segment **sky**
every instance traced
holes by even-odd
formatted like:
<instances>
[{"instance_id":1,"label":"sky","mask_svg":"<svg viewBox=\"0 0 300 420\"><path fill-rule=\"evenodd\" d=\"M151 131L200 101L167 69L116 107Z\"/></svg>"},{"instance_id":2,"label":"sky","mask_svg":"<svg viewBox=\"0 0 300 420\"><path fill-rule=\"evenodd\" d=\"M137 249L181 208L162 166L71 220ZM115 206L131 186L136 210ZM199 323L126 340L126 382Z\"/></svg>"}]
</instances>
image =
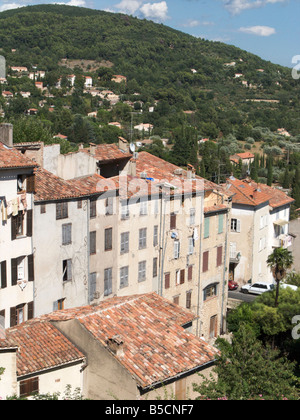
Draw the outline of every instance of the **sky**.
<instances>
[{"instance_id":1,"label":"sky","mask_svg":"<svg viewBox=\"0 0 300 420\"><path fill-rule=\"evenodd\" d=\"M45 3L58 3L120 13L124 13L163 24L194 36L214 41L219 41L236 46L242 49L255 54L266 60L292 68L295 64L300 62L300 0L60 0L56 1L46 0L0 0L0 11L30 5Z\"/></svg>"}]
</instances>

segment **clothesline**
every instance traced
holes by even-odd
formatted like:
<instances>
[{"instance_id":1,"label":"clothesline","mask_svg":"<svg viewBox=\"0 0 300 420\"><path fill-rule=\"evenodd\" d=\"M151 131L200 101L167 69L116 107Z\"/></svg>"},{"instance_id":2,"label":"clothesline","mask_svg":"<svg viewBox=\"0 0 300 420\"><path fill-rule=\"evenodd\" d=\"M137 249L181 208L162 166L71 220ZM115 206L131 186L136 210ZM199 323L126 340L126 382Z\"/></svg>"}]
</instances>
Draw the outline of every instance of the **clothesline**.
<instances>
[{"instance_id":1,"label":"clothesline","mask_svg":"<svg viewBox=\"0 0 300 420\"><path fill-rule=\"evenodd\" d=\"M23 211L23 214L27 209L27 204L26 193L23 193L23 194L19 196L8 201L7 202L6 197L1 197L0 199L1 203L0 206L1 218L2 216L2 222L5 222L10 215L13 216L17 216L19 212L19 211Z\"/></svg>"}]
</instances>

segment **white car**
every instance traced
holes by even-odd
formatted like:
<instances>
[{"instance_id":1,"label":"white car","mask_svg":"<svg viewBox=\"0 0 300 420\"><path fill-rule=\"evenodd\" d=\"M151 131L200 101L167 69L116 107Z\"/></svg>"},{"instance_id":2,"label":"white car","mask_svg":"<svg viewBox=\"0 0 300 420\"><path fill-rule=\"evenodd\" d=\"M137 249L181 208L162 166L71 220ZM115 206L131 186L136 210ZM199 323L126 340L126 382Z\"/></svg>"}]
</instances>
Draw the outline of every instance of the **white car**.
<instances>
[{"instance_id":1,"label":"white car","mask_svg":"<svg viewBox=\"0 0 300 420\"><path fill-rule=\"evenodd\" d=\"M290 288L295 291L299 290L298 289L298 287L294 285L285 284L281 284L281 287L284 289Z\"/></svg>"},{"instance_id":2,"label":"white car","mask_svg":"<svg viewBox=\"0 0 300 420\"><path fill-rule=\"evenodd\" d=\"M266 292L274 290L275 287L274 284L270 283L262 282L257 282L253 284L248 284L244 286L241 287L241 292L244 293L250 293L259 295Z\"/></svg>"}]
</instances>

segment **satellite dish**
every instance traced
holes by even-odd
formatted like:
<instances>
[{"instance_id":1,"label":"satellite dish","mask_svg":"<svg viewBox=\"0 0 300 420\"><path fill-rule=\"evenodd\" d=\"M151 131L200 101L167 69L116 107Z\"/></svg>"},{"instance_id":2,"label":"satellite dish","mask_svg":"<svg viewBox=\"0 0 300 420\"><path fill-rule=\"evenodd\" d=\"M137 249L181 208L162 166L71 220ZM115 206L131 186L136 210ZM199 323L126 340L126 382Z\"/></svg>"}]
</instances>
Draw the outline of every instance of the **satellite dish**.
<instances>
[{"instance_id":1,"label":"satellite dish","mask_svg":"<svg viewBox=\"0 0 300 420\"><path fill-rule=\"evenodd\" d=\"M130 150L133 154L135 151L135 144L134 143L130 143L130 147L129 145L130 149Z\"/></svg>"}]
</instances>

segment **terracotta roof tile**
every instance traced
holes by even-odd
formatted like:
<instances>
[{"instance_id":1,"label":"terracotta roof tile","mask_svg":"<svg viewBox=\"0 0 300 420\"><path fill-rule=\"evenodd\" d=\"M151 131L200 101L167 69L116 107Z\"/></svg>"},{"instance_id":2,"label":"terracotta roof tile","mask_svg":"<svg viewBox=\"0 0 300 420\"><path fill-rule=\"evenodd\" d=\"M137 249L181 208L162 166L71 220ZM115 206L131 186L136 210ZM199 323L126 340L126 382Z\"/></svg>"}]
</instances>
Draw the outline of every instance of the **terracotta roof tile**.
<instances>
[{"instance_id":1,"label":"terracotta roof tile","mask_svg":"<svg viewBox=\"0 0 300 420\"><path fill-rule=\"evenodd\" d=\"M128 152L127 153L123 151L119 148L117 144L100 144L95 147L95 152L93 156L100 162L107 162L115 160L123 159L127 159L132 157L132 154ZM86 153L90 153L90 149L82 149L81 151Z\"/></svg>"},{"instance_id":2,"label":"terracotta roof tile","mask_svg":"<svg viewBox=\"0 0 300 420\"><path fill-rule=\"evenodd\" d=\"M6 339L11 346L18 346L17 357L17 375L22 376L38 372L47 369L70 363L76 361L83 360L85 357L58 329L49 322L43 322L37 319L19 325L5 330L6 335Z\"/></svg>"},{"instance_id":3,"label":"terracotta roof tile","mask_svg":"<svg viewBox=\"0 0 300 420\"><path fill-rule=\"evenodd\" d=\"M108 340L116 336L123 342L123 354L114 356L135 378L140 386L144 388L151 386L158 382L163 382L180 374L200 367L215 360L217 350L192 334L186 332L181 326L191 321L195 318L194 314L170 302L154 293L127 297L113 298L103 302L96 306L89 306L56 312L47 316L51 321L76 318L109 352Z\"/></svg>"},{"instance_id":4,"label":"terracotta roof tile","mask_svg":"<svg viewBox=\"0 0 300 420\"><path fill-rule=\"evenodd\" d=\"M6 146L2 143L0 141L0 169L21 168L34 168L37 164L31 160L23 155L17 150L13 148L10 148Z\"/></svg>"}]
</instances>

